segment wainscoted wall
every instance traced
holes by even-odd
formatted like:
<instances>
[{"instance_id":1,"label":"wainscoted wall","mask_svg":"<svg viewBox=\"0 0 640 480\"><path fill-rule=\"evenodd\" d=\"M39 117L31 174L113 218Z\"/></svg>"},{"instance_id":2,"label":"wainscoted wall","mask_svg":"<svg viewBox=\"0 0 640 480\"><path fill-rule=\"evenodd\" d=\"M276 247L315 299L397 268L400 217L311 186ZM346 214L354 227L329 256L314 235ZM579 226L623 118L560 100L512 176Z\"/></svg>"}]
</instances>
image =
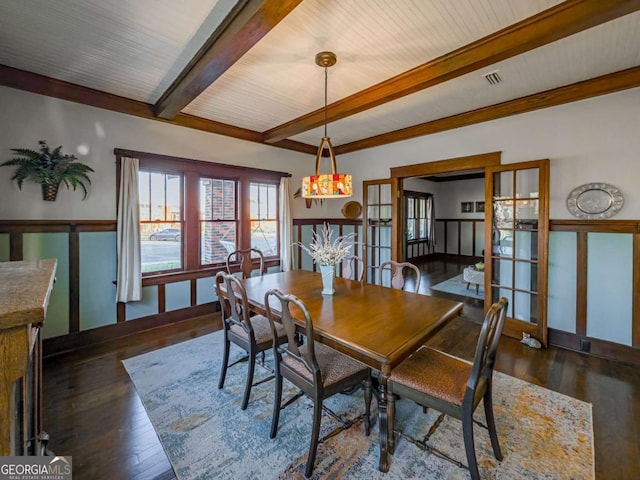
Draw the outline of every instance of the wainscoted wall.
<instances>
[{"instance_id":1,"label":"wainscoted wall","mask_svg":"<svg viewBox=\"0 0 640 480\"><path fill-rule=\"evenodd\" d=\"M549 343L556 345L640 365L640 221L611 220L595 221L551 220L549 244L549 286L548 309Z\"/></svg>"},{"instance_id":2,"label":"wainscoted wall","mask_svg":"<svg viewBox=\"0 0 640 480\"><path fill-rule=\"evenodd\" d=\"M484 219L466 219L454 218L450 219L444 218L442 219L436 218L436 243L433 249L433 253L441 253L445 254L478 257L482 257L482 252L484 248Z\"/></svg>"},{"instance_id":3,"label":"wainscoted wall","mask_svg":"<svg viewBox=\"0 0 640 480\"><path fill-rule=\"evenodd\" d=\"M172 322L218 310L213 277L222 267L143 279L143 296L141 302L115 303L116 255L116 223L110 220L24 221L5 221L0 221L0 261L46 258L57 258L58 264L55 286L52 293L43 330L46 354L53 354ZM355 254L362 256L361 244L362 230L358 221L336 219L329 222L333 237L355 233ZM294 225L294 240L308 244L314 231L321 230L324 220L295 220ZM298 247L292 249L294 256L294 267L315 270L312 259ZM280 271L279 261L269 261L267 267L268 272ZM343 274L340 266L337 274Z\"/></svg>"}]
</instances>

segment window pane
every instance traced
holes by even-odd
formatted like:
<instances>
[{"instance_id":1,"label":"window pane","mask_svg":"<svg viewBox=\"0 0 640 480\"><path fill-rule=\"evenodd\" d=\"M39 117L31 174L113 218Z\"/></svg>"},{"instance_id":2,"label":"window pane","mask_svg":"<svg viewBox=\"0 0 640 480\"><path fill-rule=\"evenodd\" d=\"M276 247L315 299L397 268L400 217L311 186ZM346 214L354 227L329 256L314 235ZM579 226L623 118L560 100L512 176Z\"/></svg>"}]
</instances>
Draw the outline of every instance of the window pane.
<instances>
[{"instance_id":1,"label":"window pane","mask_svg":"<svg viewBox=\"0 0 640 480\"><path fill-rule=\"evenodd\" d=\"M250 190L251 233L251 247L260 250L264 256L278 256L278 249L277 196L277 186L273 184L252 183Z\"/></svg>"},{"instance_id":2,"label":"window pane","mask_svg":"<svg viewBox=\"0 0 640 480\"><path fill-rule=\"evenodd\" d=\"M150 220L150 177L149 172L139 171L138 177L139 187L140 220Z\"/></svg>"},{"instance_id":3,"label":"window pane","mask_svg":"<svg viewBox=\"0 0 640 480\"><path fill-rule=\"evenodd\" d=\"M423 218L422 217L419 221L419 238L423 239L426 238L427 234L426 227L426 220Z\"/></svg>"},{"instance_id":4,"label":"window pane","mask_svg":"<svg viewBox=\"0 0 640 480\"><path fill-rule=\"evenodd\" d=\"M140 222L141 244L141 260L143 273L175 270L183 268L182 259L182 176L177 174L169 174L144 171L140 171L138 177L139 189Z\"/></svg>"},{"instance_id":5,"label":"window pane","mask_svg":"<svg viewBox=\"0 0 640 480\"><path fill-rule=\"evenodd\" d=\"M146 222L140 224L141 242L141 260L143 273L173 270L182 268L181 227L180 223L152 223Z\"/></svg>"},{"instance_id":6,"label":"window pane","mask_svg":"<svg viewBox=\"0 0 640 480\"><path fill-rule=\"evenodd\" d=\"M161 173L150 173L151 210L151 220L156 221L163 221L167 220L166 211L166 184L165 186L166 175Z\"/></svg>"},{"instance_id":7,"label":"window pane","mask_svg":"<svg viewBox=\"0 0 640 480\"><path fill-rule=\"evenodd\" d=\"M274 256L278 255L277 246L277 242L278 228L277 221L267 220L251 221L251 247L260 250L264 256Z\"/></svg>"},{"instance_id":8,"label":"window pane","mask_svg":"<svg viewBox=\"0 0 640 480\"><path fill-rule=\"evenodd\" d=\"M213 222L201 222L201 264L205 265L225 262L227 255L237 249L236 221L227 221L217 222Z\"/></svg>"},{"instance_id":9,"label":"window pane","mask_svg":"<svg viewBox=\"0 0 640 480\"><path fill-rule=\"evenodd\" d=\"M493 197L494 199L503 198L513 198L513 171L506 171L504 172L500 172L494 173L494 188Z\"/></svg>"},{"instance_id":10,"label":"window pane","mask_svg":"<svg viewBox=\"0 0 640 480\"><path fill-rule=\"evenodd\" d=\"M235 197L235 181L209 178L200 178L200 216L201 220L236 220L235 213L236 198Z\"/></svg>"}]
</instances>

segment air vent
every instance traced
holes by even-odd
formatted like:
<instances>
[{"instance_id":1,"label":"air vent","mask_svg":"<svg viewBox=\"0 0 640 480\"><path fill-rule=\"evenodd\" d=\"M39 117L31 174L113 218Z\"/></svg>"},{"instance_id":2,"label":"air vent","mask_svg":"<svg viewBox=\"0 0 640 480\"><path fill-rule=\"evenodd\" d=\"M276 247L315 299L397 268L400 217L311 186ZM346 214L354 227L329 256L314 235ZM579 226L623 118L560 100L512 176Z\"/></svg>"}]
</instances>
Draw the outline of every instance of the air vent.
<instances>
[{"instance_id":1,"label":"air vent","mask_svg":"<svg viewBox=\"0 0 640 480\"><path fill-rule=\"evenodd\" d=\"M496 85L502 83L502 79L499 74L498 70L484 74L482 74L482 77L485 78L490 85Z\"/></svg>"}]
</instances>

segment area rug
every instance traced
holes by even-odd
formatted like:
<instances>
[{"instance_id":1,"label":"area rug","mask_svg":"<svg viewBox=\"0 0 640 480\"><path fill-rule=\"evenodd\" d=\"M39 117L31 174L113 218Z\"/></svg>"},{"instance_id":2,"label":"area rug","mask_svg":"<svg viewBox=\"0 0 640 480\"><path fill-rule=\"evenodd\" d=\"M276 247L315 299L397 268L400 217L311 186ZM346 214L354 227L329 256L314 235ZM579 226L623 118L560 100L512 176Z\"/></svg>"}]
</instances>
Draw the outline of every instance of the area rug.
<instances>
[{"instance_id":1,"label":"area rug","mask_svg":"<svg viewBox=\"0 0 640 480\"><path fill-rule=\"evenodd\" d=\"M269 380L253 388L248 408L244 412L240 408L246 373L246 362L229 368L224 390L217 388L220 361L222 357L222 331L211 334L125 360L125 365L179 480L214 479L278 479L303 478L311 428L312 404L304 396L281 411L279 432L274 440L269 439L274 382ZM475 427L476 449L481 478L487 479L590 479L594 477L593 431L591 405L497 372L494 381L494 406L497 428L505 460L499 462L493 457L488 432L480 426ZM319 446L313 478L386 479L468 479L468 471L459 465L466 463L460 422L446 417L431 409L425 414L420 407L408 401L398 400L396 429L420 441L425 440L436 452L426 450L404 438L399 437L389 472L383 475L377 468L379 455L377 422L367 438L361 416L364 409L363 394L359 391L351 395L338 394L325 402L341 419L325 414L322 419L321 438L325 439ZM290 398L297 392L286 380L283 400ZM264 368L256 368L256 380L271 375ZM486 425L481 405L476 412L476 420ZM232 349L231 356L240 357L243 352ZM349 427L343 430L340 420L348 422Z\"/></svg>"},{"instance_id":2,"label":"area rug","mask_svg":"<svg viewBox=\"0 0 640 480\"><path fill-rule=\"evenodd\" d=\"M482 300L484 297L484 289L482 284L479 289L479 293L476 293L475 284L471 284L467 289L467 283L463 278L463 274L460 274L445 281L432 286L431 289L457 295L469 297Z\"/></svg>"}]
</instances>

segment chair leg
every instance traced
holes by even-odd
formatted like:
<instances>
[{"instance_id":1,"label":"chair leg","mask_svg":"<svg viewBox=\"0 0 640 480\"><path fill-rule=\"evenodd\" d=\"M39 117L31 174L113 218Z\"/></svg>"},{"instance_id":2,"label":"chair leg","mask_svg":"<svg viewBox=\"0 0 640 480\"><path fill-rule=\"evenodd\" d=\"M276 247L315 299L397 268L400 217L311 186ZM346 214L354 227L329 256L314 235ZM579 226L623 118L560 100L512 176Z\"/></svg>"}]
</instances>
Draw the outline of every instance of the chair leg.
<instances>
[{"instance_id":1,"label":"chair leg","mask_svg":"<svg viewBox=\"0 0 640 480\"><path fill-rule=\"evenodd\" d=\"M272 421L270 436L271 439L275 438L277 434L281 405L282 391L282 377L279 371L278 361L276 359L275 372L275 394L273 410Z\"/></svg>"},{"instance_id":2,"label":"chair leg","mask_svg":"<svg viewBox=\"0 0 640 480\"><path fill-rule=\"evenodd\" d=\"M480 480L477 464L475 452L473 428L473 412L464 412L462 420L463 428L463 433L465 449L468 465L468 466L472 480Z\"/></svg>"},{"instance_id":3,"label":"chair leg","mask_svg":"<svg viewBox=\"0 0 640 480\"><path fill-rule=\"evenodd\" d=\"M502 461L503 457L500 446L495 425L495 420L493 410L492 399L491 386L489 386L483 398L484 407L486 420L493 449L495 458L500 461Z\"/></svg>"},{"instance_id":4,"label":"chair leg","mask_svg":"<svg viewBox=\"0 0 640 480\"><path fill-rule=\"evenodd\" d=\"M366 437L370 435L371 426L370 411L372 395L372 384L370 376L365 380L364 400L365 402L365 414L364 418L365 424L365 431Z\"/></svg>"},{"instance_id":5,"label":"chair leg","mask_svg":"<svg viewBox=\"0 0 640 480\"><path fill-rule=\"evenodd\" d=\"M245 410L247 407L251 391L252 386L256 359L254 354L250 353L249 358L248 375L247 377L244 395L241 407L242 410Z\"/></svg>"},{"instance_id":6,"label":"chair leg","mask_svg":"<svg viewBox=\"0 0 640 480\"><path fill-rule=\"evenodd\" d=\"M225 338L224 345L224 349L222 366L221 368L218 386L219 390L223 388L226 376L228 365L230 346L230 341Z\"/></svg>"},{"instance_id":7,"label":"chair leg","mask_svg":"<svg viewBox=\"0 0 640 480\"><path fill-rule=\"evenodd\" d=\"M313 471L319 438L321 420L323 400L317 397L314 402L314 406L313 425L312 429L311 440L305 472L305 477L310 477Z\"/></svg>"},{"instance_id":8,"label":"chair leg","mask_svg":"<svg viewBox=\"0 0 640 480\"><path fill-rule=\"evenodd\" d=\"M388 435L388 450L391 455L395 452L395 437L394 433L395 415L395 401L396 397L393 393L392 388L388 388L387 411Z\"/></svg>"}]
</instances>

